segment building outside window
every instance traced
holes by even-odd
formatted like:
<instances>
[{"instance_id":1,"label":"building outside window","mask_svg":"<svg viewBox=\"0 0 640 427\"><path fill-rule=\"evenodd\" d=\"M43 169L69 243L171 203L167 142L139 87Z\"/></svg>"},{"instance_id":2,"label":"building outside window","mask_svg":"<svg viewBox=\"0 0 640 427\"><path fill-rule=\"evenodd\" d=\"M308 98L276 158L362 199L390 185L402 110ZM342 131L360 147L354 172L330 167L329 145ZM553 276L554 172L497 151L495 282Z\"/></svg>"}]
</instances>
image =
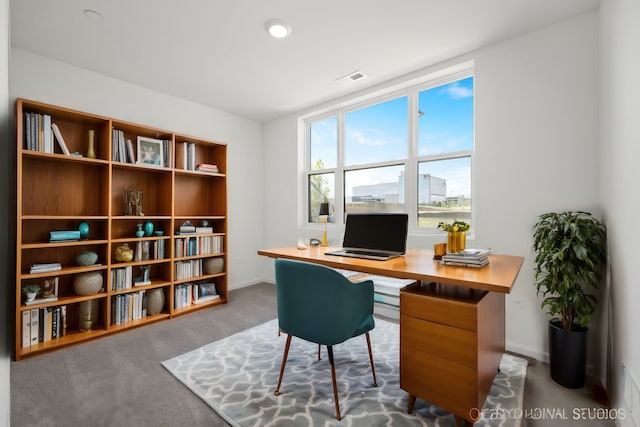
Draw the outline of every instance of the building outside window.
<instances>
[{"instance_id":1,"label":"building outside window","mask_svg":"<svg viewBox=\"0 0 640 427\"><path fill-rule=\"evenodd\" d=\"M445 78L425 82L367 102L326 112L322 116L309 118L304 121L305 129L307 191L306 209L308 222L342 222L350 212L406 212L410 214L411 228L415 231L427 232L436 230L438 222L460 220L472 222L472 166L474 150L474 81L471 69Z\"/></svg>"}]
</instances>

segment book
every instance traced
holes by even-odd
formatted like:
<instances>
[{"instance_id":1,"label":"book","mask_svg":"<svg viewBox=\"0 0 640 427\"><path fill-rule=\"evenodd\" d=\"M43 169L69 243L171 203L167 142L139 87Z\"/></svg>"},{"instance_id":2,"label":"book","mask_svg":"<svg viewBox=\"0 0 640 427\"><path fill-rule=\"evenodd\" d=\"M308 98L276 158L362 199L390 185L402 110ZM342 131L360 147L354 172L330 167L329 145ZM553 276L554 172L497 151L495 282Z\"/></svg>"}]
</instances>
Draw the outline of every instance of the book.
<instances>
[{"instance_id":1,"label":"book","mask_svg":"<svg viewBox=\"0 0 640 427\"><path fill-rule=\"evenodd\" d=\"M136 162L133 148L133 144L130 138L125 140L126 144L127 158L127 162L130 163L135 164Z\"/></svg>"},{"instance_id":2,"label":"book","mask_svg":"<svg viewBox=\"0 0 640 427\"><path fill-rule=\"evenodd\" d=\"M66 313L67 315L67 309L66 305L63 305L59 308L61 308L61 335L64 336L66 335L67 325L67 318Z\"/></svg>"},{"instance_id":3,"label":"book","mask_svg":"<svg viewBox=\"0 0 640 427\"><path fill-rule=\"evenodd\" d=\"M22 312L22 348L30 347L31 343L31 310L27 310Z\"/></svg>"},{"instance_id":4,"label":"book","mask_svg":"<svg viewBox=\"0 0 640 427\"><path fill-rule=\"evenodd\" d=\"M489 263L489 259L488 258L491 252L491 249L465 249L458 253L450 253L442 256L441 262L446 265L457 265L477 267L481 267Z\"/></svg>"},{"instance_id":5,"label":"book","mask_svg":"<svg viewBox=\"0 0 640 427\"><path fill-rule=\"evenodd\" d=\"M196 170L205 172L218 173L219 171L217 165L209 164L205 163L201 163L197 165L196 166Z\"/></svg>"},{"instance_id":6,"label":"book","mask_svg":"<svg viewBox=\"0 0 640 427\"><path fill-rule=\"evenodd\" d=\"M80 230L70 230L68 231L50 231L50 241L58 241L79 240L80 238Z\"/></svg>"},{"instance_id":7,"label":"book","mask_svg":"<svg viewBox=\"0 0 640 427\"><path fill-rule=\"evenodd\" d=\"M213 227L196 226L195 228L195 232L198 233L213 233Z\"/></svg>"},{"instance_id":8,"label":"book","mask_svg":"<svg viewBox=\"0 0 640 427\"><path fill-rule=\"evenodd\" d=\"M30 268L30 272L31 274L38 273L56 271L61 270L61 264L59 263L48 263L44 264L33 264Z\"/></svg>"},{"instance_id":9,"label":"book","mask_svg":"<svg viewBox=\"0 0 640 427\"><path fill-rule=\"evenodd\" d=\"M53 143L51 123L51 116L46 114L43 117L43 151L46 153L54 153L53 147Z\"/></svg>"},{"instance_id":10,"label":"book","mask_svg":"<svg viewBox=\"0 0 640 427\"><path fill-rule=\"evenodd\" d=\"M470 263L479 263L488 260L488 256L476 257L463 257L451 255L444 255L441 259L445 261L459 262Z\"/></svg>"},{"instance_id":11,"label":"book","mask_svg":"<svg viewBox=\"0 0 640 427\"><path fill-rule=\"evenodd\" d=\"M32 346L39 342L39 309L32 309L30 311L31 321L30 342Z\"/></svg>"},{"instance_id":12,"label":"book","mask_svg":"<svg viewBox=\"0 0 640 427\"><path fill-rule=\"evenodd\" d=\"M487 256L491 254L491 249L475 249L469 248L463 250L458 253L454 254L448 254L446 255L451 255L467 257L475 257L475 258Z\"/></svg>"},{"instance_id":13,"label":"book","mask_svg":"<svg viewBox=\"0 0 640 427\"><path fill-rule=\"evenodd\" d=\"M479 261L451 261L443 259L442 259L441 263L444 265L455 266L469 267L476 268L480 268L485 266L489 264L489 260L487 259Z\"/></svg>"},{"instance_id":14,"label":"book","mask_svg":"<svg viewBox=\"0 0 640 427\"><path fill-rule=\"evenodd\" d=\"M53 123L52 122L51 127L51 128L56 139L64 155L70 155L70 152L66 144L57 124Z\"/></svg>"}]
</instances>

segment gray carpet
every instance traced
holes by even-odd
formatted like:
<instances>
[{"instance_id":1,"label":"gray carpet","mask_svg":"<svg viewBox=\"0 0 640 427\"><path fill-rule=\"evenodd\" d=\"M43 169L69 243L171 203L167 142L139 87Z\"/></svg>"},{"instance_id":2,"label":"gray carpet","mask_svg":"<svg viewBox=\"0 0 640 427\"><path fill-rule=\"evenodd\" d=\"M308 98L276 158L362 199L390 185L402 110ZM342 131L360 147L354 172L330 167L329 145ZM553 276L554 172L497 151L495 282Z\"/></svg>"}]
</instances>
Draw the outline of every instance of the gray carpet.
<instances>
[{"instance_id":1,"label":"gray carpet","mask_svg":"<svg viewBox=\"0 0 640 427\"><path fill-rule=\"evenodd\" d=\"M455 421L452 415L418 398L413 416L406 413L407 395L399 386L399 325L378 319L371 337L379 387L372 387L372 378L364 337L355 338L334 348L341 410L344 419L339 423L335 418L330 372L325 352L322 362L317 360L317 345L293 338L280 396L274 396L285 337L277 335L277 321L273 320L163 362L168 370L233 426L327 426L350 425L373 426L377 425L408 426L455 426ZM501 409L521 409L527 361L505 354L483 412L490 415L502 414ZM521 421L516 417L505 417L491 420L485 417L475 425L518 426Z\"/></svg>"}]
</instances>

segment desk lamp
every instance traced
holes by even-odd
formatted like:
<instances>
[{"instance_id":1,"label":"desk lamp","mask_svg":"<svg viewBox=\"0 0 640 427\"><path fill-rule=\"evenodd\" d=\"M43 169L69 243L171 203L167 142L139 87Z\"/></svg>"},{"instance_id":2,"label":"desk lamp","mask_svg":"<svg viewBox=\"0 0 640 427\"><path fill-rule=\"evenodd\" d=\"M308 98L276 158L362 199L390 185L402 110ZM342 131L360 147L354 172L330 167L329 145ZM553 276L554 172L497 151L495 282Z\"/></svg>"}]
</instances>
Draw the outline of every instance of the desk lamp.
<instances>
[{"instance_id":1,"label":"desk lamp","mask_svg":"<svg viewBox=\"0 0 640 427\"><path fill-rule=\"evenodd\" d=\"M328 218L330 214L329 211L329 204L330 203L326 202L320 204L319 217L318 223L324 223L325 227L323 239L321 245L326 247L327 245L328 247L327 232L327 228Z\"/></svg>"}]
</instances>

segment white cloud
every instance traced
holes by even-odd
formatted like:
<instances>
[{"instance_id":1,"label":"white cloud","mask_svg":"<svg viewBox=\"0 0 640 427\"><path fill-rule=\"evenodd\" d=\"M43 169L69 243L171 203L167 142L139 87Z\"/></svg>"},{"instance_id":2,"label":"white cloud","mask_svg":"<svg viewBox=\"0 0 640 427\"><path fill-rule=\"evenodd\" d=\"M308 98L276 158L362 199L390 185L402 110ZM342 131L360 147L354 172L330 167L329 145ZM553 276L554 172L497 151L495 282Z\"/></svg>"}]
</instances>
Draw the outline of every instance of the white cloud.
<instances>
[{"instance_id":1,"label":"white cloud","mask_svg":"<svg viewBox=\"0 0 640 427\"><path fill-rule=\"evenodd\" d=\"M474 96L473 95L473 90L470 88L460 86L457 82L452 84L447 85L443 90L453 99L462 99Z\"/></svg>"}]
</instances>

